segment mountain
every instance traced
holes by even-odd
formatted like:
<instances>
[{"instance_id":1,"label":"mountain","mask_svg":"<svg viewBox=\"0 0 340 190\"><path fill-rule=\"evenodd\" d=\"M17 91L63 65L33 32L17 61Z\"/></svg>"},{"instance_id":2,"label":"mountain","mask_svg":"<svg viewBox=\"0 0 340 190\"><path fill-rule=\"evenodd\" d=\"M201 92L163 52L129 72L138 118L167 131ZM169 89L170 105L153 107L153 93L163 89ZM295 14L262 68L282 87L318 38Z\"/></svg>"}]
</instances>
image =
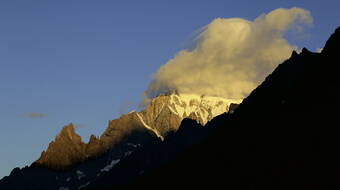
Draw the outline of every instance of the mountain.
<instances>
[{"instance_id":1,"label":"mountain","mask_svg":"<svg viewBox=\"0 0 340 190\"><path fill-rule=\"evenodd\" d=\"M76 162L83 161L86 156L86 144L83 143L81 137L75 133L75 130L73 124L69 124L62 129L60 133L56 136L55 140L50 143L47 152L43 151L40 158L36 163L49 163L49 167L58 169L62 169L62 166L67 166L72 164ZM91 143L95 140L91 137Z\"/></svg>"},{"instance_id":2,"label":"mountain","mask_svg":"<svg viewBox=\"0 0 340 190\"><path fill-rule=\"evenodd\" d=\"M165 135L170 131L176 131L184 118L192 118L203 125L216 116L229 110L229 105L233 103L239 103L243 100L237 99L228 99L216 97L191 95L189 94L178 94L161 95L151 100L144 110L140 112L133 111L124 115L117 119L109 121L108 127L102 135L98 138L92 134L88 143L83 143L80 136L75 133L74 126L70 124L64 127L54 140L49 145L47 150L42 152L41 156L37 161L33 163L33 166L45 167L56 170L64 170L88 159L97 157L109 149L112 148L121 142L121 140L128 136L134 131L145 131L163 140ZM139 144L143 144L143 139L140 140Z\"/></svg>"},{"instance_id":3,"label":"mountain","mask_svg":"<svg viewBox=\"0 0 340 190\"><path fill-rule=\"evenodd\" d=\"M199 141L209 133L210 129L201 126L205 124L215 116L230 111L229 106L234 106L242 100L231 100L217 97L201 96L173 93L174 94L161 95L151 100L142 112L131 111L117 119L109 121L108 126L104 133L99 137L92 135L88 143L84 143L81 138L75 131L73 124L66 125L56 137L49 145L46 151L43 151L39 159L30 166L22 169L17 168L13 170L10 176L3 178L0 182L0 188L13 189L76 189L86 185L98 178L102 178L114 167L118 167L138 158L151 161L149 156L144 157L140 156L146 151L150 153L166 144L168 150L163 159L152 161L152 165L143 165L142 163L138 166L124 170L124 176L119 172L116 182L121 184L125 181L126 183L134 179L140 175L134 171L138 168L146 172L160 166L181 153L189 146ZM195 119L195 129L179 129L180 124L184 118L190 118ZM15 183L15 181L20 181L23 183Z\"/></svg>"},{"instance_id":4,"label":"mountain","mask_svg":"<svg viewBox=\"0 0 340 190\"><path fill-rule=\"evenodd\" d=\"M202 125L204 125L210 120L214 117L228 111L230 104L235 103L240 103L243 99L228 99L217 97L205 96L201 96L190 94L171 94L169 95L162 95L152 99L148 106L139 115L141 120L145 121L145 124L149 126L163 136L170 131L177 130L179 126L181 121L185 118L190 118L195 120Z\"/></svg>"}]
</instances>

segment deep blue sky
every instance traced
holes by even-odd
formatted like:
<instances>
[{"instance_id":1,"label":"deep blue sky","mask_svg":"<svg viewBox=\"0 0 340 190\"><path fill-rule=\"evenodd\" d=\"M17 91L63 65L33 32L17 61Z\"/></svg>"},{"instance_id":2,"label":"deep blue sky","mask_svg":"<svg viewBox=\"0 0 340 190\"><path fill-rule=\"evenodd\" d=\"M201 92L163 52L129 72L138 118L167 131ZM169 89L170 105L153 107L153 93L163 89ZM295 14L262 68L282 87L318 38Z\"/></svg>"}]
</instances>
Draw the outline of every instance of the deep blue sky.
<instances>
[{"instance_id":1,"label":"deep blue sky","mask_svg":"<svg viewBox=\"0 0 340 190\"><path fill-rule=\"evenodd\" d=\"M153 73L179 50L188 47L194 31L209 23L216 17L239 17L252 20L259 15L280 7L287 8L295 6L309 10L314 18L314 26L306 31L308 35L304 38L288 36L288 40L293 44L314 50L323 46L325 41L340 22L340 1L328 1L322 4L320 0L288 0L266 1L243 0L231 1L226 0L186 1L181 0L164 1L160 0L148 1L117 0L113 1L60 0L56 1L40 0L31 1L23 0L0 0L0 178L10 172L13 167L27 165L39 157L41 151L47 148L48 144L65 124L72 122L78 126L77 131L87 140L89 133L100 135L106 127L108 120L116 118L121 114L137 108L143 92L147 87ZM44 117L30 117L29 113L42 113Z\"/></svg>"}]
</instances>

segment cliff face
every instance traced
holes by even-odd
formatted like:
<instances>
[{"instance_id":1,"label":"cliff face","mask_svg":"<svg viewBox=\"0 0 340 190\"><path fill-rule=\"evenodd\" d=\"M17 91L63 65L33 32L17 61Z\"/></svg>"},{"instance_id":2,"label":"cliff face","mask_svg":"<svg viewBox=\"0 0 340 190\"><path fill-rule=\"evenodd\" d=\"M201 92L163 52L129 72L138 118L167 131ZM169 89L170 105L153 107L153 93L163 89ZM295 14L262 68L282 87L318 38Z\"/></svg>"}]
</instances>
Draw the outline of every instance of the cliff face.
<instances>
[{"instance_id":1,"label":"cliff face","mask_svg":"<svg viewBox=\"0 0 340 190\"><path fill-rule=\"evenodd\" d=\"M155 98L151 101L149 105L140 114L147 124L164 136L168 132L177 130L181 122L185 118L190 118L196 121L202 125L204 125L214 117L221 114L229 111L230 104L235 103L239 103L243 100L239 99L229 99L217 97L202 96L190 94L172 94L168 95L162 95Z\"/></svg>"},{"instance_id":2,"label":"cliff face","mask_svg":"<svg viewBox=\"0 0 340 190\"><path fill-rule=\"evenodd\" d=\"M109 121L108 126L102 135L98 138L92 134L88 143L83 143L80 136L75 133L74 125L70 124L64 127L54 140L49 145L47 150L42 152L41 156L37 161L33 163L33 166L41 166L56 170L63 170L83 161L97 157L110 149L113 149L121 143L123 139L127 138L131 134L135 132L146 132L155 137L163 140L167 133L177 130L181 122L185 118L190 118L195 120L199 123L203 125L217 115L227 112L231 103L240 103L241 100L229 99L182 94L170 94L168 95L162 95L155 98L146 107L143 111L139 112L133 111L124 115L117 119ZM144 138L142 137L136 140L139 144L144 144Z\"/></svg>"},{"instance_id":3,"label":"cliff face","mask_svg":"<svg viewBox=\"0 0 340 190\"><path fill-rule=\"evenodd\" d=\"M66 166L82 161L87 157L86 148L87 146L82 141L81 137L75 133L74 125L70 124L62 129L60 133L56 136L55 140L50 143L47 150L42 152L41 157L36 161L36 165L44 164L51 168L58 169L62 169Z\"/></svg>"},{"instance_id":4,"label":"cliff face","mask_svg":"<svg viewBox=\"0 0 340 190\"><path fill-rule=\"evenodd\" d=\"M154 131L151 130L145 127L135 111L133 111L129 113L125 115L124 115L117 119L109 121L108 127L107 128L101 136L100 141L106 149L107 148L112 147L116 144L120 142L123 138L127 136L134 131L147 131L151 134L155 136L157 136Z\"/></svg>"}]
</instances>

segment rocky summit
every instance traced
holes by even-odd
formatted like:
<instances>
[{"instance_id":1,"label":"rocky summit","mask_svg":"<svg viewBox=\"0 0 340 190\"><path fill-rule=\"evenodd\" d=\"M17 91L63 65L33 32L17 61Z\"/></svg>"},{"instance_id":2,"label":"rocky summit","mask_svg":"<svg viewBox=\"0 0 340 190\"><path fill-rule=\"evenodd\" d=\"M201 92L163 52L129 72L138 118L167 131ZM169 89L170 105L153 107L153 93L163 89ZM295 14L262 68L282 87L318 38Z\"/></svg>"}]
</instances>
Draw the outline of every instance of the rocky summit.
<instances>
[{"instance_id":1,"label":"rocky summit","mask_svg":"<svg viewBox=\"0 0 340 190\"><path fill-rule=\"evenodd\" d=\"M64 169L65 166L68 166L81 161L85 159L86 157L87 144L83 144L81 137L75 133L75 129L73 124L69 124L62 129L60 133L56 136L55 140L50 143L47 150L42 152L41 157L36 161L34 165L45 165L51 168L58 169Z\"/></svg>"}]
</instances>

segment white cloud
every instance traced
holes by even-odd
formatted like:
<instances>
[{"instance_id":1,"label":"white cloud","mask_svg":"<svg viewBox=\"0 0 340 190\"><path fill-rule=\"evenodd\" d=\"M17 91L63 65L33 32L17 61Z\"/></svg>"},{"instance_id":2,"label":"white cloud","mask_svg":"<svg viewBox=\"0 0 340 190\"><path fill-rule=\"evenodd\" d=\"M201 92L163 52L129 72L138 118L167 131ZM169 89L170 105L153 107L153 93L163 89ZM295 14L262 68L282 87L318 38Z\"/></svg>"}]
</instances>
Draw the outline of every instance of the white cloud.
<instances>
[{"instance_id":1,"label":"white cloud","mask_svg":"<svg viewBox=\"0 0 340 190\"><path fill-rule=\"evenodd\" d=\"M253 21L249 21L241 18L216 18L211 23L204 27L204 30L199 34L196 45L193 49L180 51L174 58L170 60L157 71L145 94L148 97L153 97L161 93L166 93L170 91L176 90L181 93L192 93L200 95L206 95L219 96L229 98L243 98L249 94L277 65L289 57L292 51L297 48L284 39L283 34L289 29L298 31L302 31L302 26L312 24L312 18L309 11L295 7L290 9L276 9L267 14L262 14Z\"/></svg>"}]
</instances>

